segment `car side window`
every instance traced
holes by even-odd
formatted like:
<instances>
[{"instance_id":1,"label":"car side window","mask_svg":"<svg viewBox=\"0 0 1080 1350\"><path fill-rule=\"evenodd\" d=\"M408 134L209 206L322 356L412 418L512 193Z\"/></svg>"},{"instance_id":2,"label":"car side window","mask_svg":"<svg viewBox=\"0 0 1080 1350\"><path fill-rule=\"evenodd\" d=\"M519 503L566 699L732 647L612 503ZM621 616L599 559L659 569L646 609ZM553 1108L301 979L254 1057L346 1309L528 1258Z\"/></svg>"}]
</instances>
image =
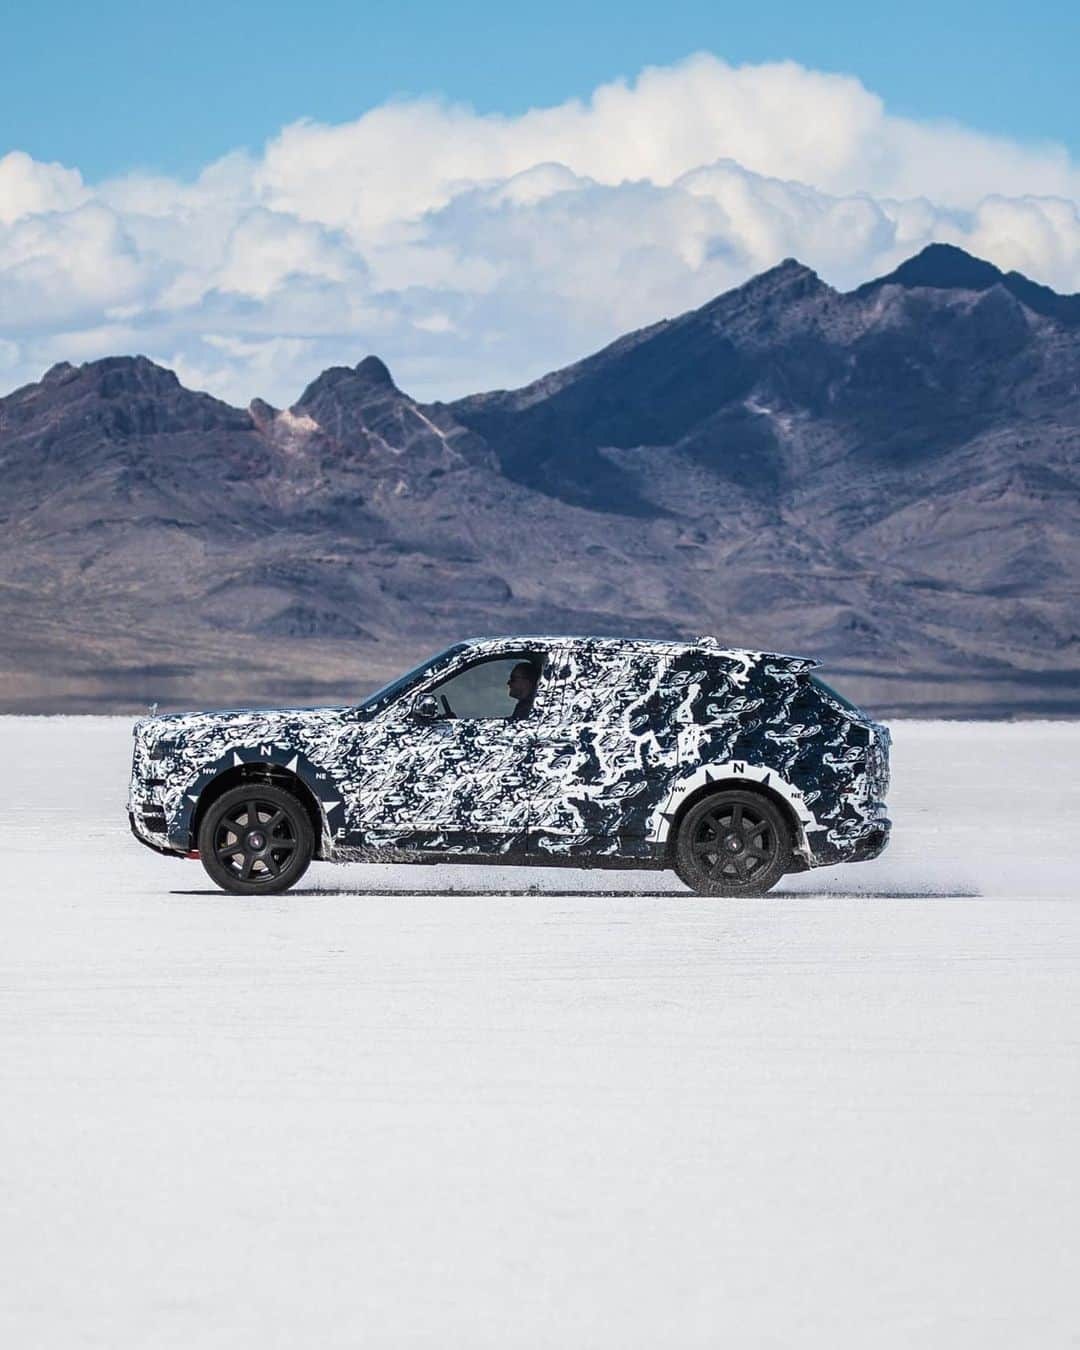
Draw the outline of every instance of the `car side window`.
<instances>
[{"instance_id":1,"label":"car side window","mask_svg":"<svg viewBox=\"0 0 1080 1350\"><path fill-rule=\"evenodd\" d=\"M539 652L523 651L481 660L432 687L430 691L439 702L439 715L446 719L522 721L531 715L533 703L544 680L545 655Z\"/></svg>"}]
</instances>

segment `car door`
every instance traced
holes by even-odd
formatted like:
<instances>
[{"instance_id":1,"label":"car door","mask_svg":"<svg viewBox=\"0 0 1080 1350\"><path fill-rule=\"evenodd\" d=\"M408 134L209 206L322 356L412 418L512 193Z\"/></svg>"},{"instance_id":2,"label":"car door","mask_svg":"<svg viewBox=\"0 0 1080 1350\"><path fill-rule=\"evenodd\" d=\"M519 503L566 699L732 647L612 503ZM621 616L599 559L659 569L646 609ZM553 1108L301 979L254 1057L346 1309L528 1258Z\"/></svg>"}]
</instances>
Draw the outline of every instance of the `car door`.
<instances>
[{"instance_id":1,"label":"car door","mask_svg":"<svg viewBox=\"0 0 1080 1350\"><path fill-rule=\"evenodd\" d=\"M415 688L383 715L380 740L387 755L379 785L357 808L356 831L365 847L438 852L511 852L525 848L530 802L535 786L532 747L534 721L544 716L552 690L546 650L518 644L493 648L467 650L447 671ZM534 662L541 673L529 716L510 720L515 705L506 688L511 669L524 662ZM424 699L436 701L438 710L434 717L423 712Z\"/></svg>"},{"instance_id":2,"label":"car door","mask_svg":"<svg viewBox=\"0 0 1080 1350\"><path fill-rule=\"evenodd\" d=\"M632 644L613 640L575 640L558 653L557 666L560 688L559 708L535 725L535 771L537 783L530 820L529 850L540 855L649 857L652 846L647 837L647 819L666 796L678 765L678 733L670 718L672 696L664 683L675 653L662 644Z\"/></svg>"}]
</instances>

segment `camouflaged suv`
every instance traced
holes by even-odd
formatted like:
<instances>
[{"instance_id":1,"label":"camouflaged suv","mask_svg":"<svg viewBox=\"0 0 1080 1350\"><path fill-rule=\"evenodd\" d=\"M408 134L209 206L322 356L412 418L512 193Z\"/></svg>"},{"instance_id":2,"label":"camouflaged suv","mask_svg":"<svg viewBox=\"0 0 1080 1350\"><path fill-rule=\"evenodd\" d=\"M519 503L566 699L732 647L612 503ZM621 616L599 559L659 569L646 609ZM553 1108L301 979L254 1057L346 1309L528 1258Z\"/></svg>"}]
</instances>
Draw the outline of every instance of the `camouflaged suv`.
<instances>
[{"instance_id":1,"label":"camouflaged suv","mask_svg":"<svg viewBox=\"0 0 1080 1350\"><path fill-rule=\"evenodd\" d=\"M278 893L297 883L313 858L337 861L480 861L548 865L672 868L694 890L705 895L761 895L788 872L875 857L886 847L889 732L813 676L814 660L721 647L713 638L686 642L577 637L516 637L459 642L355 705L329 708L195 713L149 717L137 722L129 803L130 825L139 841L166 855L199 859L218 886L240 894Z\"/></svg>"}]
</instances>

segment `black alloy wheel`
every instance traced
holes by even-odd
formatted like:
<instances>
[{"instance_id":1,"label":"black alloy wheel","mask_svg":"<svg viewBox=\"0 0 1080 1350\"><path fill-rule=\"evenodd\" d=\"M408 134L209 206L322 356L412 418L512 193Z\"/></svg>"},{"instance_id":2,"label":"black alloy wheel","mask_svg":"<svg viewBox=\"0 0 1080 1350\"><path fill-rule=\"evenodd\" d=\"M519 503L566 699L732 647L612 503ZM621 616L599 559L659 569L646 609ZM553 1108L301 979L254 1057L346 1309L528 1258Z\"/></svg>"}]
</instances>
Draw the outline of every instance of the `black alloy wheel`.
<instances>
[{"instance_id":1,"label":"black alloy wheel","mask_svg":"<svg viewBox=\"0 0 1080 1350\"><path fill-rule=\"evenodd\" d=\"M768 797L749 791L733 789L719 791L692 806L681 822L673 851L676 874L692 889L703 895L738 896L762 895L771 888L790 867L792 851L792 833L784 812Z\"/></svg>"},{"instance_id":2,"label":"black alloy wheel","mask_svg":"<svg viewBox=\"0 0 1080 1350\"><path fill-rule=\"evenodd\" d=\"M217 885L230 892L243 895L277 893L294 885L305 873L314 853L314 833L304 805L290 792L274 785L253 783L230 790L210 806L198 829L198 849L204 868Z\"/></svg>"}]
</instances>

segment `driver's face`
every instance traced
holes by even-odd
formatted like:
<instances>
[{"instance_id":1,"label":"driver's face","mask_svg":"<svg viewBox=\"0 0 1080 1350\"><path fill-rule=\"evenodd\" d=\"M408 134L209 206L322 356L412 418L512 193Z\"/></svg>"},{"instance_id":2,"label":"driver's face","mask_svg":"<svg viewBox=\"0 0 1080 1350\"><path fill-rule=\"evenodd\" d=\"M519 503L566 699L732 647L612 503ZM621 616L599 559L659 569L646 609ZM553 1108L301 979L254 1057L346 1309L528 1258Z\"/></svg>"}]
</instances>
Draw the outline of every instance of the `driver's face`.
<instances>
[{"instance_id":1,"label":"driver's face","mask_svg":"<svg viewBox=\"0 0 1080 1350\"><path fill-rule=\"evenodd\" d=\"M511 671L507 686L509 697L517 701L530 697L534 690L533 682L528 672L520 668L516 668Z\"/></svg>"}]
</instances>

